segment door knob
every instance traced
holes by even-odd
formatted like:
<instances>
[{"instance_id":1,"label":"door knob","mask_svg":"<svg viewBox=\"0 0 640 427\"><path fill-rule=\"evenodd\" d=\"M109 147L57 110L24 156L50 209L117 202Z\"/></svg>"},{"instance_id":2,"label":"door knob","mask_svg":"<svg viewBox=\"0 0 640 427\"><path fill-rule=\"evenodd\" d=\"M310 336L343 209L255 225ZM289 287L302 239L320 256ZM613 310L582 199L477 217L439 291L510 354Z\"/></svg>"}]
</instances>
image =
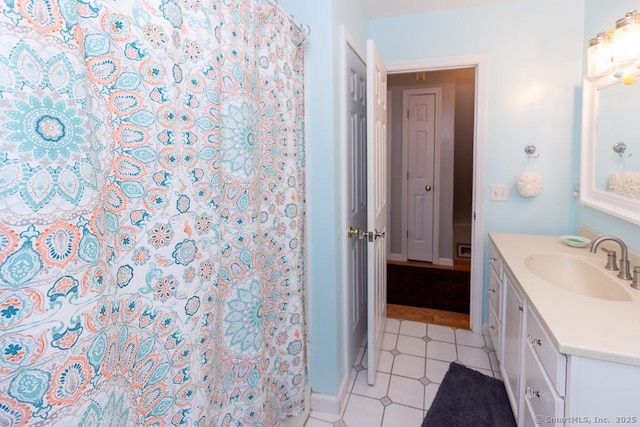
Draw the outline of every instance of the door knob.
<instances>
[{"instance_id":1,"label":"door knob","mask_svg":"<svg viewBox=\"0 0 640 427\"><path fill-rule=\"evenodd\" d=\"M428 192L432 190L432 186L430 185L426 185L425 188L426 191Z\"/></svg>"},{"instance_id":2,"label":"door knob","mask_svg":"<svg viewBox=\"0 0 640 427\"><path fill-rule=\"evenodd\" d=\"M374 235L374 237L375 239L380 238L384 238L386 237L386 233L385 231L379 232L376 228Z\"/></svg>"},{"instance_id":3,"label":"door knob","mask_svg":"<svg viewBox=\"0 0 640 427\"><path fill-rule=\"evenodd\" d=\"M351 238L355 237L359 237L360 233L360 229L356 228L350 226L348 230L348 237Z\"/></svg>"}]
</instances>

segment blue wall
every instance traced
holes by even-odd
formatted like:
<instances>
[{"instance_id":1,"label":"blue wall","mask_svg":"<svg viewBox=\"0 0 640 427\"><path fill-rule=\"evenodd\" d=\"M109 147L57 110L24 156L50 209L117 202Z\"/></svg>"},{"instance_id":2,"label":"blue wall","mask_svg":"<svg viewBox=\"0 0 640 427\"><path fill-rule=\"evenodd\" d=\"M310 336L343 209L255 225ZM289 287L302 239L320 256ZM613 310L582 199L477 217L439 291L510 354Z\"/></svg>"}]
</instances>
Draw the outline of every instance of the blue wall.
<instances>
[{"instance_id":1,"label":"blue wall","mask_svg":"<svg viewBox=\"0 0 640 427\"><path fill-rule=\"evenodd\" d=\"M575 231L575 205L572 194L578 167L576 152L579 142L579 112L577 108L582 76L584 14L582 0L521 0L487 6L448 10L408 16L375 20L370 23L370 37L374 39L385 62L423 58L478 54L489 54L488 107L486 130L486 188L478 189L485 192L486 231L500 231L558 235ZM544 189L538 197L526 199L518 195L515 186L519 174L529 169L542 174ZM489 202L489 187L492 183L510 185L509 202ZM535 143L540 158L529 164L523 146Z\"/></svg>"},{"instance_id":2,"label":"blue wall","mask_svg":"<svg viewBox=\"0 0 640 427\"><path fill-rule=\"evenodd\" d=\"M579 141L584 29L584 0L517 0L485 6L447 10L371 21L369 35L375 42L385 62L426 58L481 54L488 54L488 100L485 129L485 183L476 183L477 191L485 191L485 233L494 231L557 235L575 233L577 229L575 218L576 205L573 193L579 170ZM540 172L543 182L543 190L537 197L523 198L518 195L516 185L519 174L528 170ZM508 202L490 201L489 193L491 184L507 184L510 190ZM532 161L523 153L526 144L534 144L540 157ZM488 313L486 297L484 303L485 321ZM488 281L488 268L485 267L485 285Z\"/></svg>"},{"instance_id":3,"label":"blue wall","mask_svg":"<svg viewBox=\"0 0 640 427\"><path fill-rule=\"evenodd\" d=\"M342 247L343 184L338 173L342 150L341 144L339 79L340 67L340 27L343 23L363 49L367 38L374 39L385 62L482 53L489 55L488 106L486 129L486 184L485 193L486 232L499 231L557 235L576 232L582 223L600 232L619 235L630 241L630 247L640 248L638 227L588 208L577 207L573 192L579 178L579 166L582 82L587 39L610 26L627 11L640 8L640 0L518 0L481 7L458 9L369 21L358 0L318 0L311 2L280 0L280 4L300 22L311 25L311 34L308 40L306 77L307 85L308 245L310 368L312 391L332 395L337 394L340 383L348 373L344 365L343 272L340 264L344 254ZM545 188L539 196L526 200L517 195L515 183L519 174L528 169L541 172ZM490 184L510 185L509 203L488 201ZM528 143L536 144L540 158L529 164L523 150Z\"/></svg>"}]
</instances>

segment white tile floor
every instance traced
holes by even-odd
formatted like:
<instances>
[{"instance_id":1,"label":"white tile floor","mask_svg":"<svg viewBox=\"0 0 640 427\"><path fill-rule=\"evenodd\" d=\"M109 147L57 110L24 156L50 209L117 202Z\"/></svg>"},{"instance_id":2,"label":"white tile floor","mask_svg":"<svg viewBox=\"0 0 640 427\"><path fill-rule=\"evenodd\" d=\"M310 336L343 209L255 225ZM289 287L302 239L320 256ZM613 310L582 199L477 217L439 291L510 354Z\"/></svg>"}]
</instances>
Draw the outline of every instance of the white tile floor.
<instances>
[{"instance_id":1,"label":"white tile floor","mask_svg":"<svg viewBox=\"0 0 640 427\"><path fill-rule=\"evenodd\" d=\"M435 396L439 386L451 362L456 361L490 376L501 379L498 369L498 363L489 337L472 333L468 330L459 329L410 321L401 321L388 318L382 352L375 387L367 384L366 348L362 347L352 373L345 409L341 416L312 411L304 427L375 427L420 426Z\"/></svg>"}]
</instances>

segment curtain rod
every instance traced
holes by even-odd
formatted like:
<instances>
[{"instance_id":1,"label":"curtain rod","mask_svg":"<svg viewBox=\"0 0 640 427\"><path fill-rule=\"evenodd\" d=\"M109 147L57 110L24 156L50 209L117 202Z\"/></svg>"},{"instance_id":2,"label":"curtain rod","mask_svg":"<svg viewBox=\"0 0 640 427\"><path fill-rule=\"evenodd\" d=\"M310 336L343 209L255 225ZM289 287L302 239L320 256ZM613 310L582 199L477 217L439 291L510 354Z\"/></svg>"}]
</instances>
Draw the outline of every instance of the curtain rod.
<instances>
[{"instance_id":1,"label":"curtain rod","mask_svg":"<svg viewBox=\"0 0 640 427\"><path fill-rule=\"evenodd\" d=\"M297 23L294 17L280 6L278 0L263 0L274 7L278 10L282 11L292 22L294 26L298 28L305 36L309 36L311 31L310 26L306 24L301 24Z\"/></svg>"}]
</instances>

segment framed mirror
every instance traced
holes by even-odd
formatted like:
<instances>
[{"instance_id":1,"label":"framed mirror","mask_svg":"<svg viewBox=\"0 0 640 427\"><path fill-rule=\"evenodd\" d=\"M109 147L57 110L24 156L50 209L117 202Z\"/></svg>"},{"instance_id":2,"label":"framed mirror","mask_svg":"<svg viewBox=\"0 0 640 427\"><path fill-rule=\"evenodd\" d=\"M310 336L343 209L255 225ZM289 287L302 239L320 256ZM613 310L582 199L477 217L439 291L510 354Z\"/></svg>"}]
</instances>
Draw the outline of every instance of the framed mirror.
<instances>
[{"instance_id":1,"label":"framed mirror","mask_svg":"<svg viewBox=\"0 0 640 427\"><path fill-rule=\"evenodd\" d=\"M583 88L583 104L581 158L581 177L580 202L594 208L636 224L640 224L640 80L632 84L624 84L623 80L609 75L593 78L585 78ZM640 72L634 68L636 78Z\"/></svg>"}]
</instances>

